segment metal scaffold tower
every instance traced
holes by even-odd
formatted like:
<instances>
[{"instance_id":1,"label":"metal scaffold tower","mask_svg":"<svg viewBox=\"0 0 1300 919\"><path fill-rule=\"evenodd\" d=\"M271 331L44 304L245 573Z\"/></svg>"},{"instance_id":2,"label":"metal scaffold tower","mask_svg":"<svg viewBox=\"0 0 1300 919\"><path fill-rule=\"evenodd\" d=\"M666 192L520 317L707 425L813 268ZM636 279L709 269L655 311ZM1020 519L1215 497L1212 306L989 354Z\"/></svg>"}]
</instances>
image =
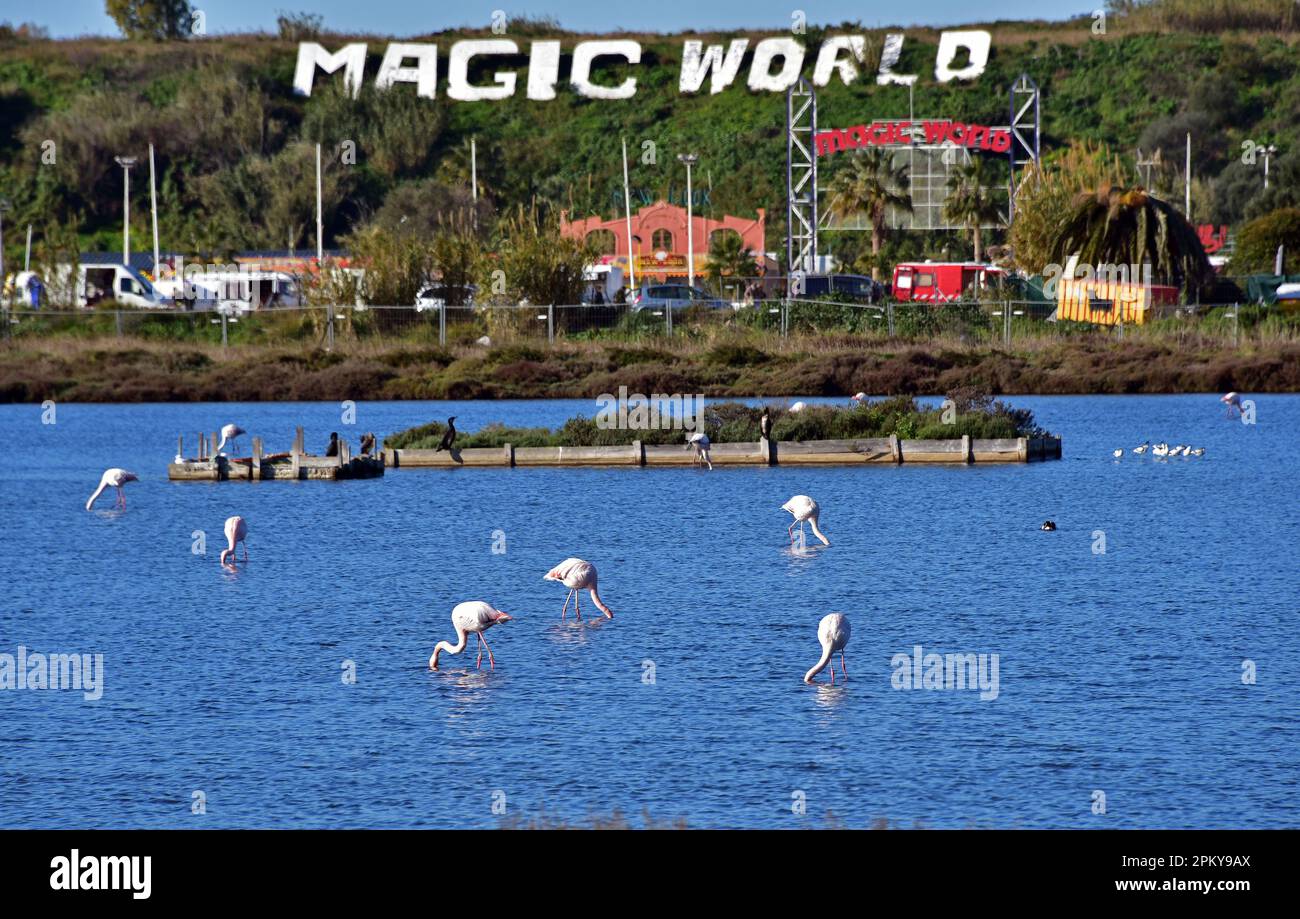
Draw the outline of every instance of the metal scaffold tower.
<instances>
[{"instance_id":1,"label":"metal scaffold tower","mask_svg":"<svg viewBox=\"0 0 1300 919\"><path fill-rule=\"evenodd\" d=\"M802 270L811 272L817 270L818 244L818 171L815 143L817 124L816 94L810 82L802 77L787 92L787 263L791 272Z\"/></svg>"},{"instance_id":2,"label":"metal scaffold tower","mask_svg":"<svg viewBox=\"0 0 1300 919\"><path fill-rule=\"evenodd\" d=\"M1037 83L1025 72L1017 78L1010 91L1010 129L1012 141L1008 154L1010 159L1010 168L1008 210L1008 225L1014 216L1014 201L1018 168L1021 172L1032 163L1038 165L1040 154L1040 91Z\"/></svg>"}]
</instances>

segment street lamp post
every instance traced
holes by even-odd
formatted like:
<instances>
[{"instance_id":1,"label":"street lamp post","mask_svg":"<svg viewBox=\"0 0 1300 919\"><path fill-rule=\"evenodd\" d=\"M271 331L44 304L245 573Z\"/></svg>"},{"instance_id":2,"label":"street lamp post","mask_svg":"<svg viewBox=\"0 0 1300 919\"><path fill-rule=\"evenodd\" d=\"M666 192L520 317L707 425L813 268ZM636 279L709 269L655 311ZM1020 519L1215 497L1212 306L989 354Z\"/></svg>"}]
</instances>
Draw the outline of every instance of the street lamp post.
<instances>
[{"instance_id":1,"label":"street lamp post","mask_svg":"<svg viewBox=\"0 0 1300 919\"><path fill-rule=\"evenodd\" d=\"M130 156L118 156L114 159L124 170L124 210L123 241L123 265L129 267L130 250L129 227L129 171L137 163L137 158Z\"/></svg>"},{"instance_id":2,"label":"street lamp post","mask_svg":"<svg viewBox=\"0 0 1300 919\"><path fill-rule=\"evenodd\" d=\"M1269 186L1269 165L1270 155L1277 153L1277 146L1270 144L1261 148L1264 155L1264 187L1266 190Z\"/></svg>"},{"instance_id":3,"label":"street lamp post","mask_svg":"<svg viewBox=\"0 0 1300 919\"><path fill-rule=\"evenodd\" d=\"M688 248L688 284L693 290L695 281L694 249L693 240L693 217L692 168L698 161L698 154L678 154L678 160L685 164L687 172Z\"/></svg>"}]
</instances>

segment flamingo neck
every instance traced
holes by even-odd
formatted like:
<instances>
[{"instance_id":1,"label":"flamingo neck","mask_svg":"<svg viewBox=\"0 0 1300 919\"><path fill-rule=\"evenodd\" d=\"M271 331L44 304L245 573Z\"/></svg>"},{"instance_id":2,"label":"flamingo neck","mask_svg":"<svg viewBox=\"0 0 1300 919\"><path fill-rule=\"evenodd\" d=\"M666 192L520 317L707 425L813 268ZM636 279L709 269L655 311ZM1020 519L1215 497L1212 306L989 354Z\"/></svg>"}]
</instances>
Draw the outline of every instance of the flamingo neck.
<instances>
[{"instance_id":1,"label":"flamingo neck","mask_svg":"<svg viewBox=\"0 0 1300 919\"><path fill-rule=\"evenodd\" d=\"M814 516L809 518L808 522L814 535L826 546L830 547L830 542L823 532L818 528L817 518Z\"/></svg>"},{"instance_id":2,"label":"flamingo neck","mask_svg":"<svg viewBox=\"0 0 1300 919\"><path fill-rule=\"evenodd\" d=\"M444 652L454 655L461 653L465 648L467 641L467 632L458 628L457 631L458 642L454 645L445 640L441 641L435 646L435 650L431 659L431 667L436 669L437 660L440 653Z\"/></svg>"},{"instance_id":3,"label":"flamingo neck","mask_svg":"<svg viewBox=\"0 0 1300 919\"><path fill-rule=\"evenodd\" d=\"M87 502L86 509L90 510L95 502L105 489L107 487L107 483L101 481L100 485L90 497Z\"/></svg>"},{"instance_id":4,"label":"flamingo neck","mask_svg":"<svg viewBox=\"0 0 1300 919\"><path fill-rule=\"evenodd\" d=\"M590 595L594 603L607 617L612 619L614 614L610 608L602 601L595 586L590 589Z\"/></svg>"},{"instance_id":5,"label":"flamingo neck","mask_svg":"<svg viewBox=\"0 0 1300 919\"><path fill-rule=\"evenodd\" d=\"M826 641L823 645L823 653L817 664L806 673L804 680L807 683L812 682L813 678L825 668L829 662L832 655L832 644Z\"/></svg>"}]
</instances>

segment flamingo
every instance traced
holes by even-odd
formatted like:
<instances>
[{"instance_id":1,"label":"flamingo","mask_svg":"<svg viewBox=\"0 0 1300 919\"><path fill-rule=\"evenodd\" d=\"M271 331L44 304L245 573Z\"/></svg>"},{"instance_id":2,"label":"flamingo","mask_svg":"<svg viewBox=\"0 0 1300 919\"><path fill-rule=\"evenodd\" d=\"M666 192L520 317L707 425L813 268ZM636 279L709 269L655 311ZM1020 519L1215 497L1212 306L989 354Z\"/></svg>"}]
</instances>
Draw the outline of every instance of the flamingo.
<instances>
[{"instance_id":1,"label":"flamingo","mask_svg":"<svg viewBox=\"0 0 1300 919\"><path fill-rule=\"evenodd\" d=\"M236 515L228 518L225 522L224 531L229 547L221 552L220 563L225 566L227 555L234 559L237 543L244 543L244 561L248 562L247 544L246 546L247 524L241 516Z\"/></svg>"},{"instance_id":2,"label":"flamingo","mask_svg":"<svg viewBox=\"0 0 1300 919\"><path fill-rule=\"evenodd\" d=\"M102 492L109 487L115 488L117 492L116 506L123 509L127 506L123 487L125 483L138 480L138 476L134 473L121 468L110 468L104 472L98 487L88 500L85 506L88 511L92 509L93 505Z\"/></svg>"},{"instance_id":3,"label":"flamingo","mask_svg":"<svg viewBox=\"0 0 1300 919\"><path fill-rule=\"evenodd\" d=\"M233 442L240 436L248 432L233 423L223 426L220 431L221 437L219 444L214 452L214 456L221 454L227 442L229 441Z\"/></svg>"},{"instance_id":4,"label":"flamingo","mask_svg":"<svg viewBox=\"0 0 1300 919\"><path fill-rule=\"evenodd\" d=\"M813 678L829 664L831 675L831 685L835 684L834 665L831 659L834 652L839 651L841 655L841 673L846 681L847 674L844 668L844 656L843 652L851 637L851 628L848 618L843 614L832 612L821 619L818 629L818 639L823 648L820 660L804 675L804 683L813 684Z\"/></svg>"},{"instance_id":5,"label":"flamingo","mask_svg":"<svg viewBox=\"0 0 1300 919\"><path fill-rule=\"evenodd\" d=\"M851 402L853 403L853 407L860 405L868 399L866 392L859 392L851 397Z\"/></svg>"},{"instance_id":6,"label":"flamingo","mask_svg":"<svg viewBox=\"0 0 1300 919\"><path fill-rule=\"evenodd\" d=\"M1124 452L1122 448L1118 448L1113 451L1113 456L1117 459L1122 458Z\"/></svg>"},{"instance_id":7,"label":"flamingo","mask_svg":"<svg viewBox=\"0 0 1300 919\"><path fill-rule=\"evenodd\" d=\"M794 520L788 528L788 534L793 542L793 530L795 523L798 523L802 534L804 521L808 521L814 534L825 546L830 547L829 540L818 527L819 507L816 501L806 495L795 495L783 505L782 509L792 514Z\"/></svg>"},{"instance_id":8,"label":"flamingo","mask_svg":"<svg viewBox=\"0 0 1300 919\"><path fill-rule=\"evenodd\" d=\"M1227 406L1227 413L1230 418L1234 410L1239 414L1242 412L1241 397L1236 391L1225 394L1221 397L1220 401Z\"/></svg>"},{"instance_id":9,"label":"flamingo","mask_svg":"<svg viewBox=\"0 0 1300 919\"><path fill-rule=\"evenodd\" d=\"M808 406L802 401L797 401L790 407L789 412L796 413L801 412Z\"/></svg>"},{"instance_id":10,"label":"flamingo","mask_svg":"<svg viewBox=\"0 0 1300 919\"><path fill-rule=\"evenodd\" d=\"M1133 449L1133 453L1140 455L1146 453L1150 446L1150 440L1144 442L1144 443Z\"/></svg>"},{"instance_id":11,"label":"flamingo","mask_svg":"<svg viewBox=\"0 0 1300 919\"><path fill-rule=\"evenodd\" d=\"M562 621L566 616L569 596L573 597L577 619L581 619L578 597L578 590L589 590L593 601L608 619L612 619L614 615L611 609L605 605L599 595L597 587L597 571L593 563L571 556L553 568L545 575L543 579L559 581L569 589L562 612Z\"/></svg>"},{"instance_id":12,"label":"flamingo","mask_svg":"<svg viewBox=\"0 0 1300 919\"><path fill-rule=\"evenodd\" d=\"M713 469L709 454L710 440L704 432L687 432L686 437L687 442L693 449L693 462L702 461L706 464L709 470Z\"/></svg>"},{"instance_id":13,"label":"flamingo","mask_svg":"<svg viewBox=\"0 0 1300 919\"><path fill-rule=\"evenodd\" d=\"M482 634L487 629L498 623L511 621L513 617L483 601L467 601L459 604L452 610L451 619L457 635L457 642L454 646L446 640L438 642L429 662L430 670L438 671L438 656L444 651L453 655L461 653L465 649L468 634L472 632L477 636L479 644L476 668L481 667L482 649L487 648L490 664L490 669L494 669L494 657Z\"/></svg>"}]
</instances>

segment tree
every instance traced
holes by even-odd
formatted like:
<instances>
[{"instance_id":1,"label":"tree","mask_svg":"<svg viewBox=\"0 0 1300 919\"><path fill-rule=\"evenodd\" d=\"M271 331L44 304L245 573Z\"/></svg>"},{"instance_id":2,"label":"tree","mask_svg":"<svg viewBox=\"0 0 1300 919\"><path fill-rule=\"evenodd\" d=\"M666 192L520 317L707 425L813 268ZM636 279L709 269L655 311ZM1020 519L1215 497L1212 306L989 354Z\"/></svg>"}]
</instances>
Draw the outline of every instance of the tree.
<instances>
[{"instance_id":1,"label":"tree","mask_svg":"<svg viewBox=\"0 0 1300 919\"><path fill-rule=\"evenodd\" d=\"M848 164L834 176L828 187L830 212L841 220L856 214L865 213L871 225L872 254L873 258L872 273L873 280L879 280L879 265L874 261L888 232L886 217L889 208L912 211L911 193L906 190L908 183L908 170L906 166L895 165L891 154L883 148L871 147L858 150L849 160Z\"/></svg>"},{"instance_id":2,"label":"tree","mask_svg":"<svg viewBox=\"0 0 1300 919\"><path fill-rule=\"evenodd\" d=\"M1053 243L1052 252L1055 262L1064 265L1071 255L1077 255L1080 262L1094 266L1151 265L1155 280L1182 286L1190 292L1210 279L1212 271L1197 232L1177 209L1140 188L1131 188L1107 183L1094 191L1077 194L1065 222Z\"/></svg>"},{"instance_id":3,"label":"tree","mask_svg":"<svg viewBox=\"0 0 1300 919\"><path fill-rule=\"evenodd\" d=\"M574 304L579 302L584 284L583 273L590 255L582 241L560 235L557 219L540 215L536 205L529 210L520 205L515 214L502 221L496 259L484 258L479 270L481 280L477 302L519 302L527 300L535 304Z\"/></svg>"},{"instance_id":4,"label":"tree","mask_svg":"<svg viewBox=\"0 0 1300 919\"><path fill-rule=\"evenodd\" d=\"M1096 188L1106 183L1121 183L1128 178L1119 158L1103 146L1077 142L1039 165L1032 164L1022 173L1015 191L1015 211L1008 235L1016 267L1029 274L1041 274L1054 259L1053 246L1069 216L1071 203L1081 191Z\"/></svg>"},{"instance_id":5,"label":"tree","mask_svg":"<svg viewBox=\"0 0 1300 919\"><path fill-rule=\"evenodd\" d=\"M751 277L757 274L758 270L753 251L744 244L741 235L734 231L717 231L711 236L706 271L708 278L719 282L724 275L736 278Z\"/></svg>"},{"instance_id":6,"label":"tree","mask_svg":"<svg viewBox=\"0 0 1300 919\"><path fill-rule=\"evenodd\" d=\"M154 40L181 39L188 37L193 13L187 0L106 0L106 12L115 22L126 38L134 40L150 39Z\"/></svg>"},{"instance_id":7,"label":"tree","mask_svg":"<svg viewBox=\"0 0 1300 919\"><path fill-rule=\"evenodd\" d=\"M949 195L945 203L944 213L947 219L964 224L973 234L974 262L982 261L981 226L990 223L1000 223L1002 214L991 187L994 181L991 168L985 158L976 156L967 163L957 167L951 172L948 183Z\"/></svg>"},{"instance_id":8,"label":"tree","mask_svg":"<svg viewBox=\"0 0 1300 919\"><path fill-rule=\"evenodd\" d=\"M1284 246L1284 256L1289 255L1292 265L1296 264L1296 255L1300 253L1300 208L1290 207L1277 210L1249 222L1238 233L1234 252L1232 256L1232 272L1236 274L1257 273L1272 273L1275 266L1276 251L1279 245Z\"/></svg>"}]
</instances>

